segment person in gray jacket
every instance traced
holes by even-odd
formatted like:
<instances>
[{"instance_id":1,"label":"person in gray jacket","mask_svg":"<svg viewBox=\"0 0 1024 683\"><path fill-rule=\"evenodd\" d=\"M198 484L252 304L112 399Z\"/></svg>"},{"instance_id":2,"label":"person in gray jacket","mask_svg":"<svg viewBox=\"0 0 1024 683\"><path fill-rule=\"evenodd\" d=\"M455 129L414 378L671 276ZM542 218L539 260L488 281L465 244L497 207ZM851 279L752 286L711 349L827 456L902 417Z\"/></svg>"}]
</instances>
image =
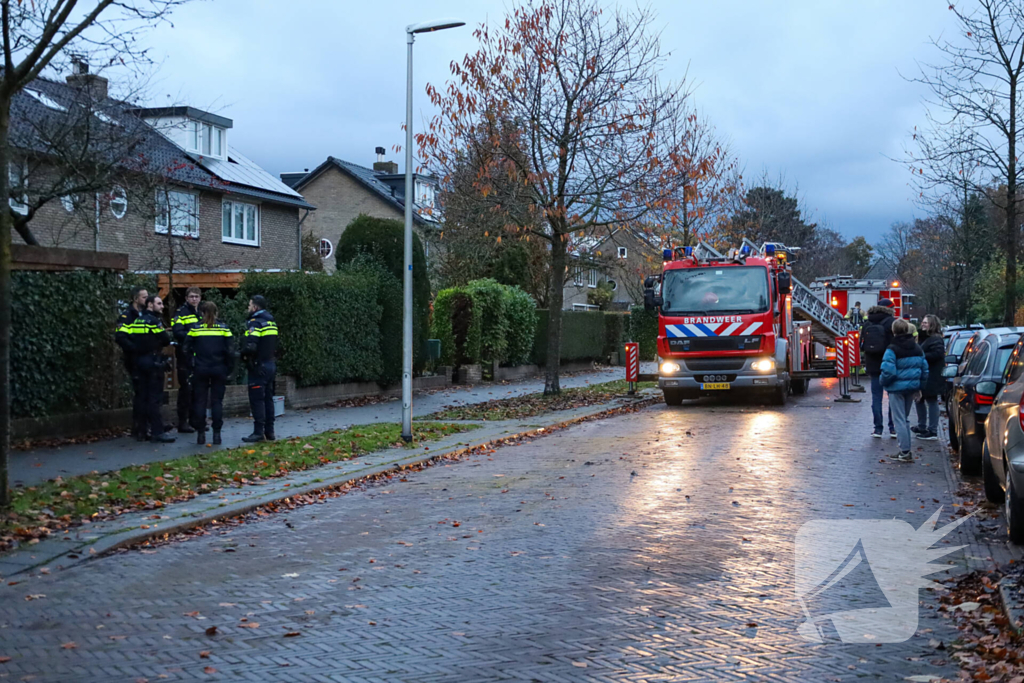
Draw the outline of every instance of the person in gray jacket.
<instances>
[{"instance_id":1,"label":"person in gray jacket","mask_svg":"<svg viewBox=\"0 0 1024 683\"><path fill-rule=\"evenodd\" d=\"M929 369L928 380L922 388L922 397L916 404L918 424L910 429L919 439L926 440L937 440L939 413L938 398L944 387L944 379L942 375L945 355L943 335L940 321L937 316L929 314L922 320L919 335L919 342Z\"/></svg>"}]
</instances>

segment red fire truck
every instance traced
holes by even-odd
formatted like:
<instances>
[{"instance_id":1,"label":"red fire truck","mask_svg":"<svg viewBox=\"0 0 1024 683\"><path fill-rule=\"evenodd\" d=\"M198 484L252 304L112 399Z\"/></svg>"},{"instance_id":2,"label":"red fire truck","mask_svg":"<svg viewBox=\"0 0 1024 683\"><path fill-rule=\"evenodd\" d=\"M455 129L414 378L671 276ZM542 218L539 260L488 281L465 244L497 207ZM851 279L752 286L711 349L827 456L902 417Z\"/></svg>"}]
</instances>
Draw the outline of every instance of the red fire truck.
<instances>
[{"instance_id":1,"label":"red fire truck","mask_svg":"<svg viewBox=\"0 0 1024 683\"><path fill-rule=\"evenodd\" d=\"M797 249L769 242L758 248L748 240L725 255L706 245L663 250L663 272L645 282L645 306L650 310L659 309L658 381L668 405L680 405L683 400L723 392L760 392L776 404L784 404L790 392L804 393L811 378L835 375L834 353L830 361L822 348L835 348L835 338L846 334L848 327L841 315L792 277L791 262Z\"/></svg>"}]
</instances>

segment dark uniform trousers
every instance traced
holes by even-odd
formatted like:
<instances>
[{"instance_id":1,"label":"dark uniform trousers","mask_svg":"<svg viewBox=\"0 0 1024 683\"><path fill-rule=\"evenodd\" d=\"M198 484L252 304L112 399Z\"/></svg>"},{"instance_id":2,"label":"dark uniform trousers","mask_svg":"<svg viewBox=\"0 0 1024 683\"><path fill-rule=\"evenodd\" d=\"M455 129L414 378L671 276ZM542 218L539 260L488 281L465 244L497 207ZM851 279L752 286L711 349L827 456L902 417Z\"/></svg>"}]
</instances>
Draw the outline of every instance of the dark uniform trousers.
<instances>
[{"instance_id":1,"label":"dark uniform trousers","mask_svg":"<svg viewBox=\"0 0 1024 683\"><path fill-rule=\"evenodd\" d=\"M262 361L249 366L248 373L248 391L250 406L254 420L254 432L258 434L272 434L274 430L274 404L273 400L276 376L276 361Z\"/></svg>"},{"instance_id":2,"label":"dark uniform trousers","mask_svg":"<svg viewBox=\"0 0 1024 683\"><path fill-rule=\"evenodd\" d=\"M143 430L147 428L152 436L158 436L164 432L163 423L160 410L164 391L164 365L161 354L149 354L136 359L139 391L137 395L143 412L142 423Z\"/></svg>"},{"instance_id":3,"label":"dark uniform trousers","mask_svg":"<svg viewBox=\"0 0 1024 683\"><path fill-rule=\"evenodd\" d=\"M210 405L212 418L212 428L216 431L220 431L223 424L223 400L226 390L227 377L223 375L214 375L197 372L192 375L193 406L194 410L190 426L199 431L205 431L207 406Z\"/></svg>"},{"instance_id":4,"label":"dark uniform trousers","mask_svg":"<svg viewBox=\"0 0 1024 683\"><path fill-rule=\"evenodd\" d=\"M190 423L189 417L193 400L193 377L191 368L188 366L187 361L179 357L177 367L178 390L176 407L177 411L178 422L179 426Z\"/></svg>"},{"instance_id":5,"label":"dark uniform trousers","mask_svg":"<svg viewBox=\"0 0 1024 683\"><path fill-rule=\"evenodd\" d=\"M132 416L133 434L140 434L144 436L148 433L149 429L143 391L143 374L136 361L130 365L128 369L131 380L133 393L132 400Z\"/></svg>"}]
</instances>

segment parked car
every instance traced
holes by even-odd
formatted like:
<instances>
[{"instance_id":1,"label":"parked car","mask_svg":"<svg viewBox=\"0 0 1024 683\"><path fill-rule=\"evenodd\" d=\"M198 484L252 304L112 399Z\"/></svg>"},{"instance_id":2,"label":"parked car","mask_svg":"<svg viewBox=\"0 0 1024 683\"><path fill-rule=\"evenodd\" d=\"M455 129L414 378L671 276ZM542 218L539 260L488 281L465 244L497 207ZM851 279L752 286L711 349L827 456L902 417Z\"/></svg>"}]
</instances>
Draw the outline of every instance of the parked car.
<instances>
[{"instance_id":1,"label":"parked car","mask_svg":"<svg viewBox=\"0 0 1024 683\"><path fill-rule=\"evenodd\" d=\"M974 333L954 376L948 367L944 370L944 376L954 377L954 383L947 406L950 442L959 451L960 470L966 474L980 474L982 470L982 455L985 438L985 422L996 395L1002 387L1004 370L1015 345L1024 333L1024 328L998 328Z\"/></svg>"},{"instance_id":2,"label":"parked car","mask_svg":"<svg viewBox=\"0 0 1024 683\"><path fill-rule=\"evenodd\" d=\"M945 330L944 335L946 340L945 353L945 362L946 368L958 366L972 339L975 335L976 330L959 329L952 332ZM947 404L954 384L955 375L945 377L944 389L942 397L943 404Z\"/></svg>"},{"instance_id":3,"label":"parked car","mask_svg":"<svg viewBox=\"0 0 1024 683\"><path fill-rule=\"evenodd\" d=\"M969 335L978 330L986 329L984 325L980 323L973 323L975 324L963 325L950 325L943 328L943 336L947 339L955 333L958 332L967 332Z\"/></svg>"},{"instance_id":4,"label":"parked car","mask_svg":"<svg viewBox=\"0 0 1024 683\"><path fill-rule=\"evenodd\" d=\"M1005 503L1005 514L1010 540L1017 544L1024 544L1024 336L1014 346L1002 378L1003 388L996 397L985 424L986 433L982 459L985 495L992 503Z\"/></svg>"}]
</instances>

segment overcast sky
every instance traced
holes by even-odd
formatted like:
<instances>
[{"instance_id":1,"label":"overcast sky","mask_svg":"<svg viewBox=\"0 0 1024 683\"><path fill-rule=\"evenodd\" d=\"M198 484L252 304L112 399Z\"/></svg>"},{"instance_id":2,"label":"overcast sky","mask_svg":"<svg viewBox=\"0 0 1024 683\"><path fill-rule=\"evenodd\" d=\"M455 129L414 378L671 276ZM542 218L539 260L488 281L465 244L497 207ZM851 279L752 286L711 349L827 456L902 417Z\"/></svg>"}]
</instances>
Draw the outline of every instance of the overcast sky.
<instances>
[{"instance_id":1,"label":"overcast sky","mask_svg":"<svg viewBox=\"0 0 1024 683\"><path fill-rule=\"evenodd\" d=\"M900 157L911 128L922 121L921 91L899 76L916 73L915 61L935 58L929 39L951 29L953 16L946 0L865 0L855 3L824 0L655 0L652 4L663 33L667 78L678 79L687 73L697 108L709 115L742 163L748 181L766 170L774 177L783 174L791 187L798 186L807 210L848 237L863 234L873 241L895 220L909 220L917 213L905 168L887 157ZM151 87L151 104L188 103L232 118L231 144L274 174L314 167L330 155L370 166L377 146L390 150L403 141L405 78L405 25L448 16L467 21L467 27L419 37L415 49L415 108L417 129L432 112L423 89L427 82L443 84L451 60L460 59L476 45L471 30L482 22L501 22L508 4L499 0L448 0L443 2L322 0L215 0L186 5L152 35L153 55L160 63Z\"/></svg>"}]
</instances>

